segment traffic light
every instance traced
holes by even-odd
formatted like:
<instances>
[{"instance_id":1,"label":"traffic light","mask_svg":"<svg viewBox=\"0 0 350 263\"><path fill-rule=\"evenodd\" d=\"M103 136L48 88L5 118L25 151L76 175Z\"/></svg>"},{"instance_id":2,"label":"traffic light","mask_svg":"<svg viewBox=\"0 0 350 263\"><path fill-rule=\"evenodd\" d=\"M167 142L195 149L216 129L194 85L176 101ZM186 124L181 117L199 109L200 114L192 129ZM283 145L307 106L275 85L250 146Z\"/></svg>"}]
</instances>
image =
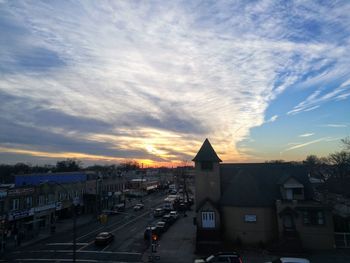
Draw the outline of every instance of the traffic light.
<instances>
[{"instance_id":1,"label":"traffic light","mask_svg":"<svg viewBox=\"0 0 350 263\"><path fill-rule=\"evenodd\" d=\"M105 224L108 222L108 216L105 214L101 214L99 217L99 219L100 223Z\"/></svg>"},{"instance_id":2,"label":"traffic light","mask_svg":"<svg viewBox=\"0 0 350 263\"><path fill-rule=\"evenodd\" d=\"M157 242L159 238L158 235L153 233L152 236L152 243L156 243Z\"/></svg>"}]
</instances>

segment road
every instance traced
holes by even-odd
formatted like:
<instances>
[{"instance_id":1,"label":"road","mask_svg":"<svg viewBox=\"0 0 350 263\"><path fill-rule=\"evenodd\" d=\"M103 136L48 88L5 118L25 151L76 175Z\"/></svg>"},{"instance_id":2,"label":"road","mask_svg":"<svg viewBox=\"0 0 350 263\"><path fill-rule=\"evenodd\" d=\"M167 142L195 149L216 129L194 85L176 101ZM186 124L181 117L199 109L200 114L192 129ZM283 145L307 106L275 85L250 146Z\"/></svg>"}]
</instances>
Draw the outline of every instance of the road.
<instances>
[{"instance_id":1,"label":"road","mask_svg":"<svg viewBox=\"0 0 350 263\"><path fill-rule=\"evenodd\" d=\"M103 225L97 222L88 225L82 226L77 229L77 243L76 262L141 262L142 255L147 246L143 238L143 234L145 229L148 224L153 224L160 220L153 218L151 211L160 205L166 194L158 193L154 193L144 198L144 203L145 207L139 211L135 211L131 208L126 209L124 213L110 216L107 224ZM45 240L12 252L4 258L10 262L72 262L73 253L72 246L72 232L66 232L64 233L59 233ZM101 247L94 245L94 239L96 234L105 231L112 232L115 236L115 240L107 246Z\"/></svg>"}]
</instances>

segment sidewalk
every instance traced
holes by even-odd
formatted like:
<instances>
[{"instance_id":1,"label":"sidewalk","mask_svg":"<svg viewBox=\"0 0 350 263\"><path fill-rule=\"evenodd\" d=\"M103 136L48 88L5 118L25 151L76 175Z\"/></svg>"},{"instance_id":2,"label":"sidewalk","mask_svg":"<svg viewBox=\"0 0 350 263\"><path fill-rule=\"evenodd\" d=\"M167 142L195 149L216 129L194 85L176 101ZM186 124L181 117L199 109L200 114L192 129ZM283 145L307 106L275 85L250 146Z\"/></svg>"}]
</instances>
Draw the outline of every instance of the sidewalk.
<instances>
[{"instance_id":1,"label":"sidewalk","mask_svg":"<svg viewBox=\"0 0 350 263\"><path fill-rule=\"evenodd\" d=\"M167 232L162 235L159 241L159 245L157 251L154 255L160 257L160 259L153 262L166 263L192 263L196 257L194 253L195 249L195 227L193 224L194 211L187 211L187 217L185 217L181 214L178 220L169 228ZM143 262L148 262L150 254L150 248L143 254Z\"/></svg>"},{"instance_id":2,"label":"sidewalk","mask_svg":"<svg viewBox=\"0 0 350 263\"><path fill-rule=\"evenodd\" d=\"M54 234L52 234L49 227L46 228L41 230L40 231L38 235L31 239L22 241L21 245L19 246L15 246L15 242L13 237L8 240L7 241L6 246L5 253L27 246L46 239L57 234L72 231L73 227L73 218L68 218L70 219L65 219L57 221L56 224L56 230ZM95 217L96 216L91 214L87 214L85 215L81 215L77 217L76 226L78 227L89 224L90 223L96 221Z\"/></svg>"}]
</instances>

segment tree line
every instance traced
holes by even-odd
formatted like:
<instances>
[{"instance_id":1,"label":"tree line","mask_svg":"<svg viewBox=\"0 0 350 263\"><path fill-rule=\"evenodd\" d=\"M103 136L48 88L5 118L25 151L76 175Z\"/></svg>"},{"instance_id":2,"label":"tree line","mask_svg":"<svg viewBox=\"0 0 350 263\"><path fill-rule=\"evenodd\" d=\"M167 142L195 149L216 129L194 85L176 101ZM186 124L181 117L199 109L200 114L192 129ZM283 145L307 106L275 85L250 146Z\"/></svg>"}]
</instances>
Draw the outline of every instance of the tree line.
<instances>
[{"instance_id":1,"label":"tree line","mask_svg":"<svg viewBox=\"0 0 350 263\"><path fill-rule=\"evenodd\" d=\"M13 165L5 164L0 164L0 183L12 183L14 180L13 176L20 174L46 173L51 172L64 172L87 171L96 171L101 172L105 174L112 174L130 171L139 169L140 167L139 163L134 161L126 161L117 165L94 165L84 168L83 164L80 160L74 159L68 159L59 161L54 165L41 165L43 166L36 165L34 166L30 164L22 163L18 163Z\"/></svg>"},{"instance_id":2,"label":"tree line","mask_svg":"<svg viewBox=\"0 0 350 263\"><path fill-rule=\"evenodd\" d=\"M350 137L347 137L341 140L342 150L340 151L329 154L329 156L325 157L319 157L316 155L311 155L307 156L303 163L308 169L311 176L317 178L324 180L331 178L341 178L350 177Z\"/></svg>"},{"instance_id":3,"label":"tree line","mask_svg":"<svg viewBox=\"0 0 350 263\"><path fill-rule=\"evenodd\" d=\"M300 162L287 162L298 165L302 164L307 168L310 175L311 176L325 181L330 178L341 178L350 177L350 137L345 137L347 138L341 139L341 151L335 152L330 154L326 157L318 157L317 155L313 154L307 156L306 159ZM275 164L286 163L286 161L282 160L270 160L265 163L271 163Z\"/></svg>"}]
</instances>

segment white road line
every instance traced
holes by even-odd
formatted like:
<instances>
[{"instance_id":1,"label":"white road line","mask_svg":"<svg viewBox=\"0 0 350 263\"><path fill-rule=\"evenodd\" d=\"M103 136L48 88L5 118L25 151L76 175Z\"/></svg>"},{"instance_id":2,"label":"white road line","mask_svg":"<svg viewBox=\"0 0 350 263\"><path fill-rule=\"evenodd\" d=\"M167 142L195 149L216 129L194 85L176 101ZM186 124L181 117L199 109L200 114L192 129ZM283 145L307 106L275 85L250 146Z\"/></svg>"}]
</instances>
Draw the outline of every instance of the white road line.
<instances>
[{"instance_id":1,"label":"white road line","mask_svg":"<svg viewBox=\"0 0 350 263\"><path fill-rule=\"evenodd\" d=\"M93 233L95 233L99 231L100 230L105 228L105 226L101 226L101 227L90 232L89 232L86 234L77 238L77 240L79 240ZM120 221L122 221L126 219L128 218L126 218L124 219L123 219L112 224L107 227L109 227L120 223ZM161 202L159 203L155 204L157 205L153 205L149 208L152 209L156 207L160 204L161 204ZM136 217L137 218L141 217L145 215L150 212L146 212L146 213L140 215L142 216ZM151 196L147 198L144 199L150 199L151 197ZM157 200L157 199L158 198L154 199Z\"/></svg>"},{"instance_id":2,"label":"white road line","mask_svg":"<svg viewBox=\"0 0 350 263\"><path fill-rule=\"evenodd\" d=\"M100 251L104 251L108 249L106 248L108 248L112 245L110 244L108 245Z\"/></svg>"},{"instance_id":3,"label":"white road line","mask_svg":"<svg viewBox=\"0 0 350 263\"><path fill-rule=\"evenodd\" d=\"M84 250L86 251L79 251L79 253L97 253L108 254L112 254L119 255L117 254L124 255L142 255L142 253L132 252L126 252L108 251L89 250ZM24 251L27 253L54 253L52 252L59 253L70 253L74 251L72 250L34 250L32 251ZM15 251L12 253L18 253L16 254L23 253L23 251L22 251Z\"/></svg>"},{"instance_id":4,"label":"white road line","mask_svg":"<svg viewBox=\"0 0 350 263\"><path fill-rule=\"evenodd\" d=\"M45 245L51 246L53 246L58 245L56 246L65 245L73 245L73 243L69 242L67 243L48 243ZM89 243L76 243L76 245L81 246L83 246Z\"/></svg>"},{"instance_id":5,"label":"white road line","mask_svg":"<svg viewBox=\"0 0 350 263\"><path fill-rule=\"evenodd\" d=\"M25 261L36 261L34 262L40 261L57 262L72 262L72 259L56 259L58 258L52 259L53 258L47 259L31 258L26 258L24 259L15 259L15 260L20 262ZM76 262L100 262L102 261L94 260L90 260L92 259L87 260L83 259L76 259ZM107 262L109 261L105 261L103 262Z\"/></svg>"},{"instance_id":6,"label":"white road line","mask_svg":"<svg viewBox=\"0 0 350 263\"><path fill-rule=\"evenodd\" d=\"M93 233L95 233L103 229L105 229L105 226L102 226L98 228L92 231L91 231L84 235L77 238L77 241ZM147 211L139 216L135 217L133 220L129 221L125 224L121 225L124 226L150 213L151 212ZM127 218L126 218L112 224L106 227L111 227L115 225L120 224L121 221L127 220ZM79 251L89 245L93 243L95 241L92 241L83 247L79 249ZM160 203L155 204L157 205L152 205L150 209L152 210L153 208L158 207L159 204L162 204ZM115 230L119 230L120 228L120 227L112 231L109 232L114 232Z\"/></svg>"}]
</instances>

